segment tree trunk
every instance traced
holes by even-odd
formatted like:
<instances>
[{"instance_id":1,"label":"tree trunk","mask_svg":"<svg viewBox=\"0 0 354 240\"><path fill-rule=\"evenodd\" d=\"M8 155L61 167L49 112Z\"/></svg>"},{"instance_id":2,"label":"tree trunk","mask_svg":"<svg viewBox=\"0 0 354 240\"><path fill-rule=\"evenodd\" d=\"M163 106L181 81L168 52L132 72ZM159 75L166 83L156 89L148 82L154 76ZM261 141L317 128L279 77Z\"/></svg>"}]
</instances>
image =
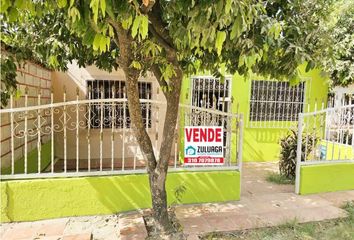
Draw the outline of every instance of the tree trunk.
<instances>
[{"instance_id":1,"label":"tree trunk","mask_svg":"<svg viewBox=\"0 0 354 240\"><path fill-rule=\"evenodd\" d=\"M164 93L166 97L167 105L163 131L162 143L160 149L160 155L157 161L153 149L152 142L147 132L143 121L140 104L138 84L138 80L140 75L140 71L130 67L133 60L133 52L131 48L132 39L128 31L124 30L120 25L112 22L112 24L118 34L118 39L120 54L118 61L119 66L123 69L126 77L126 87L128 102L128 106L131 120L134 130L135 136L144 156L147 160L147 168L151 193L153 213L153 216L157 225L157 229L164 235L170 235L175 231L169 219L167 204L167 195L165 185L169 161L172 149L174 139L175 129L177 122L179 100L182 78L182 72L174 55L173 61L175 68L176 75L170 81L174 83L172 91ZM158 71L154 74L160 81L161 77Z\"/></svg>"}]
</instances>

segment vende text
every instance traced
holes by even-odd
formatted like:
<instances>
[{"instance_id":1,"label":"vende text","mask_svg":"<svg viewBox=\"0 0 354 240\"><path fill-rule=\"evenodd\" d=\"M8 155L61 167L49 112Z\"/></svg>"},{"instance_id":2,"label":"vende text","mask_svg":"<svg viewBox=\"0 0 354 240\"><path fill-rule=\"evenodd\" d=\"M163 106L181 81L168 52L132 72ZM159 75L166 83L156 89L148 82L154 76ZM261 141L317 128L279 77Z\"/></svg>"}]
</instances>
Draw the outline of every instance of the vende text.
<instances>
[{"instance_id":1,"label":"vende text","mask_svg":"<svg viewBox=\"0 0 354 240\"><path fill-rule=\"evenodd\" d=\"M222 129L220 128L214 128L216 129L210 128L186 128L185 131L187 142L222 142Z\"/></svg>"}]
</instances>

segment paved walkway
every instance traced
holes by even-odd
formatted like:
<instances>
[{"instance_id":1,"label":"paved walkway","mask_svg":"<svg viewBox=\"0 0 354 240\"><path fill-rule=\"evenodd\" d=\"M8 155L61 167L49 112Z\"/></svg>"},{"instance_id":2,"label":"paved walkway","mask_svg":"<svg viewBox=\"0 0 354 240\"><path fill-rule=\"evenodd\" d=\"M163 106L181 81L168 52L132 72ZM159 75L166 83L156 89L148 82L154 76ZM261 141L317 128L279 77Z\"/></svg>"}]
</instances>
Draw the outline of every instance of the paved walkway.
<instances>
[{"instance_id":1,"label":"paved walkway","mask_svg":"<svg viewBox=\"0 0 354 240\"><path fill-rule=\"evenodd\" d=\"M199 234L215 231L226 231L248 229L257 227L272 226L296 219L300 222L317 221L342 217L346 216L346 212L339 208L345 201L354 200L354 191L331 193L303 196L294 194L294 186L271 184L264 179L270 171L277 171L277 165L273 163L246 163L243 169L241 201L218 204L205 204L181 206L176 208L176 214L190 240L197 239ZM133 212L119 215L119 219L116 215L57 219L27 223L19 223L3 224L1 232L1 239L7 240L24 239L40 239L44 240L57 239L68 239L87 240L92 236L93 239L121 240L144 239L146 235L144 224L140 213Z\"/></svg>"}]
</instances>

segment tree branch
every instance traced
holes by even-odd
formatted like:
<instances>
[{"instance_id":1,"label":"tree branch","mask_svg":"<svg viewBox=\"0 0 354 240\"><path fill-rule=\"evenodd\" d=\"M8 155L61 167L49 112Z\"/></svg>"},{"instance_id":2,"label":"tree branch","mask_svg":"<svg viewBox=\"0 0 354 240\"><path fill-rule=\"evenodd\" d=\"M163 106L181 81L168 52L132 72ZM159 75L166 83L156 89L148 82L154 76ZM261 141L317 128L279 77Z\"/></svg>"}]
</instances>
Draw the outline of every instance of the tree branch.
<instances>
[{"instance_id":1,"label":"tree branch","mask_svg":"<svg viewBox=\"0 0 354 240\"><path fill-rule=\"evenodd\" d=\"M162 17L162 13L160 4L158 0L157 0L152 9L148 14L149 19L151 23L150 26L150 31L160 44L171 54L172 52L174 55L176 50L174 46L173 41L170 37L168 32L167 27L164 23Z\"/></svg>"}]
</instances>

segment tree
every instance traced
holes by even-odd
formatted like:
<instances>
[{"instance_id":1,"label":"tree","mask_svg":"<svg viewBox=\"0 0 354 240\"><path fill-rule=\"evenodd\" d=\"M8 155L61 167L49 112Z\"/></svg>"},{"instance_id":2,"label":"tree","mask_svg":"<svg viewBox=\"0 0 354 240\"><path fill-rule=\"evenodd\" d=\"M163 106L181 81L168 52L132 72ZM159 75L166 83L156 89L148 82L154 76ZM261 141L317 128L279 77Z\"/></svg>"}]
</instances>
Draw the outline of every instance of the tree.
<instances>
[{"instance_id":1,"label":"tree","mask_svg":"<svg viewBox=\"0 0 354 240\"><path fill-rule=\"evenodd\" d=\"M335 86L339 85L346 86L350 84L354 83L354 35L353 31L354 27L354 3L349 1L339 4L336 16L337 18L334 24L327 29L329 33L333 42L332 45L332 50L334 54L333 58L326 59L324 62L324 68L330 75L332 81L332 85Z\"/></svg>"},{"instance_id":2,"label":"tree","mask_svg":"<svg viewBox=\"0 0 354 240\"><path fill-rule=\"evenodd\" d=\"M31 55L42 60L55 69L65 69L66 62L79 57L81 65L92 63L109 70L112 65L121 67L126 75L128 105L135 136L147 162L154 217L161 234L165 236L171 235L175 230L170 223L167 210L167 198L165 184L168 167L168 161L172 146L175 128L171 127L176 125L182 80L184 74L190 75L202 71L209 71L218 77L223 78L223 72L219 70L226 67L229 73L239 73L247 76L252 72L279 78L289 77L292 82L299 81L297 67L307 60L308 70L314 67L323 46L319 32L320 23L330 9L331 1L319 0L303 0L291 1L275 0L271 1L241 0L205 0L201 1L189 0L123 0L41 1L33 1L25 0L12 2L3 0L1 8L5 22L2 27L2 32L9 39L1 41L16 48L32 49ZM149 71L153 72L163 91L168 109L164 121L163 136L159 157L154 154L151 141L144 127L140 109L138 90L138 77ZM29 43L20 29L31 33L29 39L35 38L34 44ZM87 49L87 54L81 55Z\"/></svg>"}]
</instances>

